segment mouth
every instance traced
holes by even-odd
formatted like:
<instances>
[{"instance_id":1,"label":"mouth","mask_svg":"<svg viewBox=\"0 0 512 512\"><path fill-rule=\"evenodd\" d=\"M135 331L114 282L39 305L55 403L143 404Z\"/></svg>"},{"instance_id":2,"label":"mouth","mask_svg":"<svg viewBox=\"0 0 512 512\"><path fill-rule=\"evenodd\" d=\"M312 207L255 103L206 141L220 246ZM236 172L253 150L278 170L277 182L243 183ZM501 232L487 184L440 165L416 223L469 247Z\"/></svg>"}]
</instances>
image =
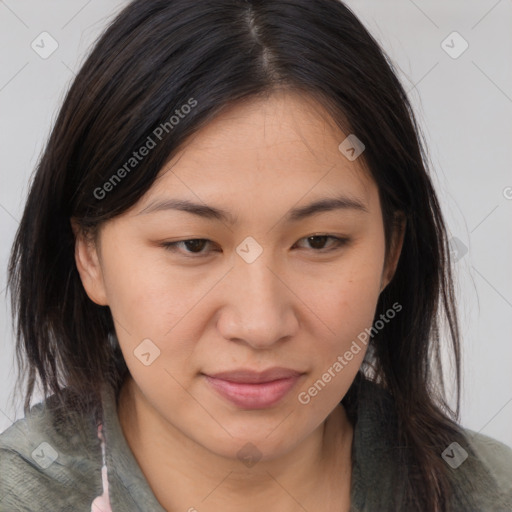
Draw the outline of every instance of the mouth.
<instances>
[{"instance_id":1,"label":"mouth","mask_svg":"<svg viewBox=\"0 0 512 512\"><path fill-rule=\"evenodd\" d=\"M239 408L248 409L262 409L271 407L279 402L293 389L304 374L291 369L279 368L274 368L263 372L256 372L249 370L237 370L229 372L224 372L213 375L202 374L209 386L221 396Z\"/></svg>"}]
</instances>

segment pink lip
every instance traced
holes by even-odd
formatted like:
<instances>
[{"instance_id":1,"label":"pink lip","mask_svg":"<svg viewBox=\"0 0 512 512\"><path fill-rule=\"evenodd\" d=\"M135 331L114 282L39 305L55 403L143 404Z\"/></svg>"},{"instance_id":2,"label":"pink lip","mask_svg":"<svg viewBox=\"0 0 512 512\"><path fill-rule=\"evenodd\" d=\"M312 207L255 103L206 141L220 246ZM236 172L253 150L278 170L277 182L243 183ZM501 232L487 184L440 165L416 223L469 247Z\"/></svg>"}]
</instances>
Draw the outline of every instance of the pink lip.
<instances>
[{"instance_id":1,"label":"pink lip","mask_svg":"<svg viewBox=\"0 0 512 512\"><path fill-rule=\"evenodd\" d=\"M204 375L207 381L220 395L229 400L238 407L246 409L262 409L274 405L282 399L296 384L302 374L293 370L281 368L274 368L260 373L247 370L238 370L231 372L225 372L212 375Z\"/></svg>"}]
</instances>

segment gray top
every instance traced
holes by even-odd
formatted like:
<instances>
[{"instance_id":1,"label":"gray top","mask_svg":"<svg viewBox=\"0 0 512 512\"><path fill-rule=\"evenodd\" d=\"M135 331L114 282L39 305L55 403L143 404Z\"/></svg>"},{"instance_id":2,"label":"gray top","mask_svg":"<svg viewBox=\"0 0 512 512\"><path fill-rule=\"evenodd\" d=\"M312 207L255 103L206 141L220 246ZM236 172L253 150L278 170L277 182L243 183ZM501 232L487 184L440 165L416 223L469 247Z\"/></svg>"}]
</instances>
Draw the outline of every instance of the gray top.
<instances>
[{"instance_id":1,"label":"gray top","mask_svg":"<svg viewBox=\"0 0 512 512\"><path fill-rule=\"evenodd\" d=\"M17 421L0 435L0 512L28 511L33 512L87 511L98 512L165 512L156 499L124 436L118 419L116 393L112 387L104 388L102 396L102 429L98 430L98 422L91 416L80 416L70 409L64 414L58 414L49 406L40 403L32 407L28 416ZM375 384L362 379L356 415L352 418L355 424L352 452L353 463L351 497L351 511L356 512L377 512L406 510L397 503L398 495L391 486L397 477L397 447L393 446L389 432L392 424L386 403L391 397ZM456 483L454 501L450 510L459 511L512 512L512 449L496 440L465 429L467 443L452 444L439 454L447 463ZM53 404L51 396L45 403Z\"/></svg>"}]
</instances>

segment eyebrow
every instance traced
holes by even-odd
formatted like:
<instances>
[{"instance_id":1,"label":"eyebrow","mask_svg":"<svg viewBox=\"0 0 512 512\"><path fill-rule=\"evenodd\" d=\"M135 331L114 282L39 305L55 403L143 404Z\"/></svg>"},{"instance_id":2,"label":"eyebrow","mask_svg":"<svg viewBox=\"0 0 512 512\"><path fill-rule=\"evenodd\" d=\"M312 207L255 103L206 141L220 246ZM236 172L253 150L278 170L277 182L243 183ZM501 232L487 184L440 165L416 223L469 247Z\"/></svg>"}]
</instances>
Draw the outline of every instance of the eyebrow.
<instances>
[{"instance_id":1,"label":"eyebrow","mask_svg":"<svg viewBox=\"0 0 512 512\"><path fill-rule=\"evenodd\" d=\"M208 220L217 220L232 225L236 224L237 218L232 214L222 209L202 204L195 203L184 199L171 199L156 200L152 202L137 214L138 215L162 211L174 210L186 212ZM332 198L324 198L311 203L305 206L294 208L287 213L284 220L287 222L296 222L319 213L337 210L353 210L368 213L368 210L361 200L344 196L340 196Z\"/></svg>"}]
</instances>

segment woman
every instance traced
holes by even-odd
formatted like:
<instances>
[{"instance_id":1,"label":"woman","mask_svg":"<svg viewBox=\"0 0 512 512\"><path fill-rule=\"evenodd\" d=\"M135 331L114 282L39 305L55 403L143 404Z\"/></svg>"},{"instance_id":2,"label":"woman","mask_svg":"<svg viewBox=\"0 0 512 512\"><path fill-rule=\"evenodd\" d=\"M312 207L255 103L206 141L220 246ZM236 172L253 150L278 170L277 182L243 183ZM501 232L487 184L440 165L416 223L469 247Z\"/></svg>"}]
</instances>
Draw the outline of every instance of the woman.
<instances>
[{"instance_id":1,"label":"woman","mask_svg":"<svg viewBox=\"0 0 512 512\"><path fill-rule=\"evenodd\" d=\"M457 391L460 378L459 337L445 224L428 172L419 132L408 99L383 51L346 5L334 0L294 1L246 1L136 0L126 7L98 41L68 93L36 173L11 255L9 282L17 318L17 352L22 375L28 375L24 418L0 435L2 510L223 511L239 510L406 511L512 510L512 450L499 442L462 428L444 398L439 329L443 314L448 322ZM30 409L30 399L38 377L47 400Z\"/></svg>"}]
</instances>

